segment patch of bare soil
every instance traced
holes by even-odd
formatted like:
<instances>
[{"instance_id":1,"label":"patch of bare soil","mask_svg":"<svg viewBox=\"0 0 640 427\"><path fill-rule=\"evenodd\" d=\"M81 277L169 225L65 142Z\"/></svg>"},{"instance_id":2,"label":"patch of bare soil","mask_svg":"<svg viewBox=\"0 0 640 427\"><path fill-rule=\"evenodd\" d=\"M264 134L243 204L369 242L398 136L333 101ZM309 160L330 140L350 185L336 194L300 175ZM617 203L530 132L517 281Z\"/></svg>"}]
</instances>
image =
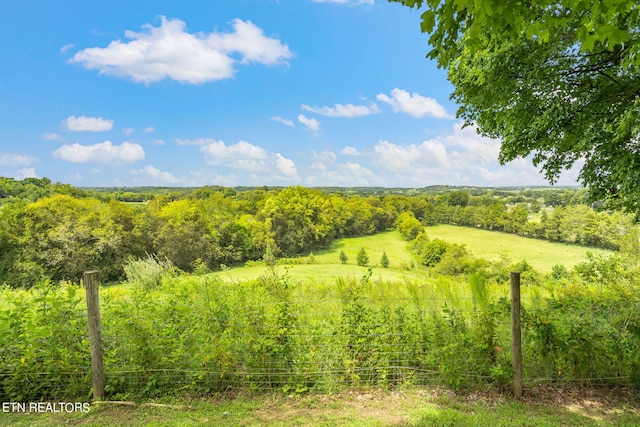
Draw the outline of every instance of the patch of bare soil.
<instances>
[{"instance_id":1,"label":"patch of bare soil","mask_svg":"<svg viewBox=\"0 0 640 427\"><path fill-rule=\"evenodd\" d=\"M407 425L408 417L407 402L415 401L415 392L402 392L398 391L388 392L376 390L360 392L353 391L330 395L313 395L289 399L279 399L267 402L257 411L252 415L266 423L299 419L303 419L312 424L314 420L327 420L332 419L336 421L348 419L376 419L384 425L395 426Z\"/></svg>"},{"instance_id":2,"label":"patch of bare soil","mask_svg":"<svg viewBox=\"0 0 640 427\"><path fill-rule=\"evenodd\" d=\"M529 403L557 406L563 407L572 412L576 412L597 420L607 419L624 412L640 415L640 392L634 389L615 387L604 388L582 387L549 387L539 386L532 389L524 396L524 400Z\"/></svg>"},{"instance_id":3,"label":"patch of bare soil","mask_svg":"<svg viewBox=\"0 0 640 427\"><path fill-rule=\"evenodd\" d=\"M352 418L369 418L378 420L384 425L406 425L409 420L409 411L421 403L440 404L448 405L454 402L465 405L478 405L493 407L516 401L529 406L541 406L562 408L598 420L613 418L622 412L640 414L640 391L626 388L564 386L538 386L526 388L523 398L515 400L509 391L490 390L463 392L456 392L443 388L420 389L403 391L358 391L346 392L333 395L314 395L289 399L279 398L266 401L253 415L264 422L281 422L294 419L303 419L312 424L314 420L327 420L328 416L336 420Z\"/></svg>"}]
</instances>

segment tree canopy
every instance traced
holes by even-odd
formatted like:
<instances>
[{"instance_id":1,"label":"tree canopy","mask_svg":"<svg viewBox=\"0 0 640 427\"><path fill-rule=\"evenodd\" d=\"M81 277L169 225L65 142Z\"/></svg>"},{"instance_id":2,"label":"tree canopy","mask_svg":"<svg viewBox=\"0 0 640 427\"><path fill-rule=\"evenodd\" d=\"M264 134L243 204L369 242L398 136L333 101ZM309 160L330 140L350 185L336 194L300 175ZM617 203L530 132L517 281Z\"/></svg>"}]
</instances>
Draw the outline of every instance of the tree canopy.
<instances>
[{"instance_id":1,"label":"tree canopy","mask_svg":"<svg viewBox=\"0 0 640 427\"><path fill-rule=\"evenodd\" d=\"M476 126L479 134L502 140L500 161L504 163L531 155L534 165L539 166L551 183L557 180L562 171L575 165L580 168L579 181L589 189L592 199L604 201L614 208L623 208L640 216L640 7L634 0L606 0L595 2L584 0L535 0L519 2L456 0L388 0L414 8L423 8L421 29L430 34L429 43L432 48L428 55L446 69L455 88L452 97L460 106L457 114L470 126Z\"/></svg>"}]
</instances>

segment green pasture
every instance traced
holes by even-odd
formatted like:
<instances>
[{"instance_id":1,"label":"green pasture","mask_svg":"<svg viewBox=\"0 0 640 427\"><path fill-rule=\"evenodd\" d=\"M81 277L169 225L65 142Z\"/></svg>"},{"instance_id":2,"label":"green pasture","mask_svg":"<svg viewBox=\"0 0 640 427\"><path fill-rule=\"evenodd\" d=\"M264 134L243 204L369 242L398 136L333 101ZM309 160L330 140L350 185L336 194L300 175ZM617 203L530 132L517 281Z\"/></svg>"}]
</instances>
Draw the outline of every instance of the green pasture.
<instances>
[{"instance_id":1,"label":"green pasture","mask_svg":"<svg viewBox=\"0 0 640 427\"><path fill-rule=\"evenodd\" d=\"M365 249L369 257L369 267L374 267L370 278L382 281L398 281L423 279L427 270L419 266L413 261L415 267L411 268L413 258L407 247L407 241L395 230L370 236L338 239L327 249L313 253L312 260L307 256L280 261L276 267L277 274L287 274L294 279L309 282L321 282L339 277L359 279L368 273L368 267L358 266L356 262L357 253L361 248ZM496 262L506 257L513 262L525 260L536 269L542 272L550 272L554 264L562 264L569 268L585 260L587 252L602 255L610 255L612 251L533 239L505 233L447 225L439 225L424 228L431 239L437 238L456 243L464 244L473 256ZM267 273L268 269L263 266L235 267L215 274L224 281L243 281L253 279ZM382 268L379 261L385 251L390 262L389 268ZM348 258L347 264L341 264L339 256L342 250Z\"/></svg>"},{"instance_id":2,"label":"green pasture","mask_svg":"<svg viewBox=\"0 0 640 427\"><path fill-rule=\"evenodd\" d=\"M458 226L446 225L437 225L424 228L430 239L438 238L448 241L465 245L472 255L492 261L496 261L506 257L514 262L525 260L536 269L542 272L550 272L554 264L561 264L569 268L585 260L587 252L605 256L614 253L609 250L590 248L523 237L511 234Z\"/></svg>"},{"instance_id":3,"label":"green pasture","mask_svg":"<svg viewBox=\"0 0 640 427\"><path fill-rule=\"evenodd\" d=\"M339 239L333 242L330 248L320 251L314 252L312 263L307 256L285 260L281 260L275 268L278 274L287 274L293 278L307 282L320 282L333 279L338 277L359 279L368 273L369 267L373 267L371 279L385 281L400 281L416 279L424 276L424 269L418 268L411 268L413 258L407 247L407 243L397 231L390 231L371 236ZM270 270L263 266L248 266L229 269L215 274L224 281L241 281L253 279L266 273ZM362 248L366 249L369 259L369 263L367 267L358 266L356 261L357 253ZM390 263L389 268L382 268L379 261L385 251ZM339 255L342 250L348 257L347 264L342 264Z\"/></svg>"}]
</instances>

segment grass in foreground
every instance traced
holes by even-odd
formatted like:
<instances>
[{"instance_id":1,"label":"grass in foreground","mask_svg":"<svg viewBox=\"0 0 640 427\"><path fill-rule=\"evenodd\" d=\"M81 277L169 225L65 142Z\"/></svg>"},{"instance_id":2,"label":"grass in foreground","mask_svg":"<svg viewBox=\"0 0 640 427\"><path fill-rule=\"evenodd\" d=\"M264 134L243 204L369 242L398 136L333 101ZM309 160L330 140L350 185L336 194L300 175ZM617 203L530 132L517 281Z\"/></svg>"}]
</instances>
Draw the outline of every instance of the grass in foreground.
<instances>
[{"instance_id":1,"label":"grass in foreground","mask_svg":"<svg viewBox=\"0 0 640 427\"><path fill-rule=\"evenodd\" d=\"M0 424L22 426L67 426L72 425L95 426L190 426L203 425L226 426L360 426L412 426L416 427L439 426L552 426L566 425L587 426L640 426L640 397L629 390L559 389L535 389L522 400L515 400L493 392L458 395L446 390L438 389L428 390L349 392L333 395L286 396L278 395L229 399L190 399L184 398L129 405L114 403L94 404L89 414L0 414Z\"/></svg>"},{"instance_id":2,"label":"grass in foreground","mask_svg":"<svg viewBox=\"0 0 640 427\"><path fill-rule=\"evenodd\" d=\"M500 260L501 256L507 256L513 263L524 259L538 271L548 273L555 264L562 264L568 268L586 260L586 253L590 252L604 256L614 253L608 250L578 246L523 237L511 234L465 227L448 225L437 225L424 228L430 239L438 238L455 243L464 244L472 255L492 261Z\"/></svg>"}]
</instances>

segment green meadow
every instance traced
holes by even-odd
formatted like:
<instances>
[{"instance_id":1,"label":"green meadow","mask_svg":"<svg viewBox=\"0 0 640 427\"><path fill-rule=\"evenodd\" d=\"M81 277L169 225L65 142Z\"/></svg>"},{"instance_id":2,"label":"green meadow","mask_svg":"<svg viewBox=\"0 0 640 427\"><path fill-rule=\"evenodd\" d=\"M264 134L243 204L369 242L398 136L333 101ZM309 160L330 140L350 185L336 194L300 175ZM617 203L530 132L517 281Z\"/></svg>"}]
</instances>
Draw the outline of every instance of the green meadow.
<instances>
[{"instance_id":1,"label":"green meadow","mask_svg":"<svg viewBox=\"0 0 640 427\"><path fill-rule=\"evenodd\" d=\"M310 261L310 256L295 258L281 259L275 269L281 274L286 273L291 277L307 282L322 282L340 277L347 278L359 278L368 273L369 267L374 267L371 278L386 281L400 281L419 278L425 271L418 269L410 269L413 258L407 247L407 243L396 230L365 237L345 238L334 241L330 248L313 253ZM232 268L215 274L224 281L241 281L253 279L266 273L264 265L253 266L249 266ZM357 253L362 248L366 249L369 259L369 263L367 267L358 266L356 262ZM390 261L389 269L380 267L380 259L385 251ZM348 263L342 264L339 257L341 250L348 256Z\"/></svg>"},{"instance_id":2,"label":"green meadow","mask_svg":"<svg viewBox=\"0 0 640 427\"><path fill-rule=\"evenodd\" d=\"M561 264L568 268L586 260L586 253L590 252L597 255L611 255L612 251L607 250L553 242L523 237L515 235L472 228L448 225L437 225L424 228L431 239L437 238L455 243L464 244L473 256L495 261L505 257L514 262L524 260L540 272L550 272L554 264Z\"/></svg>"},{"instance_id":3,"label":"green meadow","mask_svg":"<svg viewBox=\"0 0 640 427\"><path fill-rule=\"evenodd\" d=\"M349 278L359 278L368 273L369 267L374 267L371 278L383 281L399 281L419 279L425 277L426 269L419 267L407 247L407 243L398 231L394 230L370 236L338 239L327 249L313 253L313 258L309 256L289 259L281 259L276 268L280 274L286 274L293 278L307 282L321 282L338 277ZM438 225L424 228L430 239L438 238L455 243L464 244L473 256L493 261L497 261L506 258L512 262L524 260L540 272L549 273L555 264L562 264L569 268L586 260L586 253L590 252L600 255L610 255L612 251L533 239L504 233L449 225ZM266 273L264 265L250 265L232 268L215 274L219 278L226 281L243 281L253 279ZM361 248L365 249L369 257L369 263L367 267L358 266L356 262L357 253ZM389 268L381 268L380 259L385 251L389 259ZM348 256L348 262L342 265L339 256L341 250Z\"/></svg>"}]
</instances>

